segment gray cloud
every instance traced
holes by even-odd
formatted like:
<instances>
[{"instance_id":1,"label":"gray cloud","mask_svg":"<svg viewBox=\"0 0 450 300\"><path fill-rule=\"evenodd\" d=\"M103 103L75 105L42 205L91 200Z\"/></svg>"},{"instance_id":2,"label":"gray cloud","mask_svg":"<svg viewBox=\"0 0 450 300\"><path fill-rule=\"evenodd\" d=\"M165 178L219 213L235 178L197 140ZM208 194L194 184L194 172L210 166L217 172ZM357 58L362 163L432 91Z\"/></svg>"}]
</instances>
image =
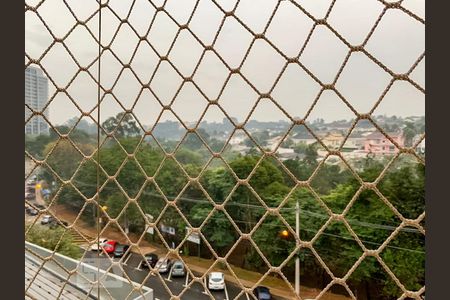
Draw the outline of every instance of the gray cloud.
<instances>
[{"instance_id":1,"label":"gray cloud","mask_svg":"<svg viewBox=\"0 0 450 300\"><path fill-rule=\"evenodd\" d=\"M424 50L424 25L399 10L388 10L365 48L377 59L396 72L406 72ZM363 59L353 54L335 86L361 112L368 112L389 83L389 75L367 58ZM343 62L349 49L324 26L319 26L313 33L304 53L300 57L300 61L325 83L331 83ZM330 24L351 43L361 43L373 25L382 8L377 0L338 0L329 17ZM289 2L283 1L267 31L267 37L288 56L294 56L298 54L312 25L311 20ZM303 70L293 72L291 65L282 76L272 95L288 113L302 118L318 93L316 84ZM241 71L260 92L267 92L284 66L284 60L264 42L258 41L253 47ZM374 113L400 116L424 114L424 95L410 84L404 82L395 85ZM237 68L249 44L251 35L233 19L227 19L226 25L221 31L215 48L227 63ZM244 82L230 80L219 102L232 117L245 118L254 102L252 89ZM223 16L222 12L209 0L201 0L189 26L206 45L212 41ZM215 98L229 73L217 58L207 55L194 79L208 97ZM187 77L191 73L198 59L199 44L187 32L175 45L168 57ZM252 30L261 31L265 26L276 1L263 1L256 6L250 1L241 1L236 13ZM160 12L153 27L159 31L150 33L149 40L161 55L166 55L178 26ZM26 14L26 50L34 59L48 43L50 37L31 13ZM81 61L88 62L95 58L96 46L91 37L79 31L67 40L67 45ZM337 98L326 93L319 101L313 115L330 121L345 118L343 104ZM158 56L148 47L141 44L138 56L132 64L141 80L148 80L155 69ZM65 55L60 48L46 58L45 64L51 71L51 76L61 79L71 78L76 70L70 63L64 64ZM155 12L147 1L139 0L131 14L130 21L141 36L145 33ZM64 32L74 20L67 11L51 2L42 9L43 16L47 17L57 32ZM181 94L185 99L174 100L174 110L189 121L196 119L205 105L187 95ZM120 37L113 43L113 50L123 59L132 55L129 50L138 47L139 41L129 29L127 33L124 26L120 32ZM171 84L176 76L170 68L158 69L155 90L166 97L175 93L180 84ZM120 63L108 53L102 57L102 83L109 87L114 82L121 69ZM171 0L166 5L167 11L179 22L187 21L195 1ZM77 114L66 101L55 101L50 108L50 119L55 123L61 123ZM87 78L77 81L75 95L77 101L94 103L98 97L91 81ZM131 103L127 97L135 93L137 79L128 75L114 91L126 103ZM105 10L102 42L109 43L120 23L113 15ZM329 1L295 0L316 17L323 17ZM86 18L96 7L88 0L85 5L71 0L75 13ZM420 16L424 15L424 0L405 0L403 5ZM265 105L258 109L258 118L263 121L270 120L279 115L273 107ZM127 15L130 3L122 1L109 1L110 5L122 18ZM424 84L424 68L422 63L411 76L419 84ZM116 106L102 105L102 116L105 118L121 110ZM221 120L223 114L211 112L207 118ZM96 17L87 24L96 35ZM155 116L146 120L145 114L140 113L143 123L150 125ZM153 100L151 110L160 111L159 105ZM98 66L94 65L90 70L94 75ZM136 107L142 110L144 106L140 101ZM334 99L330 106L318 104L327 103Z\"/></svg>"}]
</instances>

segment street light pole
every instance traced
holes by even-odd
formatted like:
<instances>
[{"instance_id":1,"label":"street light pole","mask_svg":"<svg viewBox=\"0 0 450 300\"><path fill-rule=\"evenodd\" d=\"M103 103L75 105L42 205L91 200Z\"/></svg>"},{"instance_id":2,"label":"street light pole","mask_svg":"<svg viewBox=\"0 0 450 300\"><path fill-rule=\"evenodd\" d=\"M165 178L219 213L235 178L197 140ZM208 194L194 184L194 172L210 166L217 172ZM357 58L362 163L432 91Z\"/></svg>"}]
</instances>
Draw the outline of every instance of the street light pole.
<instances>
[{"instance_id":1,"label":"street light pole","mask_svg":"<svg viewBox=\"0 0 450 300\"><path fill-rule=\"evenodd\" d=\"M299 295L300 297L300 260L298 255L296 256L295 265L295 291L298 297ZM300 235L300 217L299 213L300 213L299 201L297 199L296 204L296 232L298 239Z\"/></svg>"}]
</instances>

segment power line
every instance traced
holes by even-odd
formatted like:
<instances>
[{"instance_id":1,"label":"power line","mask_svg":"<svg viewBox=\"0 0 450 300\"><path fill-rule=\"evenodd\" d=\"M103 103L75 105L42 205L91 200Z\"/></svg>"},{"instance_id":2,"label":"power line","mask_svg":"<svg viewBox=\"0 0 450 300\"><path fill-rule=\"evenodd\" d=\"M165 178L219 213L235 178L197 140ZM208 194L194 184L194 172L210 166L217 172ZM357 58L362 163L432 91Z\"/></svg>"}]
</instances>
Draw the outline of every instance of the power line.
<instances>
[{"instance_id":1,"label":"power line","mask_svg":"<svg viewBox=\"0 0 450 300\"><path fill-rule=\"evenodd\" d=\"M366 222L361 221L354 219L346 219L349 224L376 229L381 229L393 231L399 227L389 225ZM255 204L249 204L228 202L226 205L233 206L265 210L264 206L253 205ZM324 219L329 219L330 217L329 215L323 214L302 209L300 209L300 213L304 213L312 216ZM196 199L185 197L179 197L178 199L183 201L190 202L209 204L211 205L211 202L207 200ZM421 233L421 231L415 228L403 228L399 231L414 233ZM160 198L164 198L161 194L157 193L143 192L143 194L151 196L155 196ZM295 211L296 208L283 207L279 210L290 211ZM88 186L94 187L93 185L86 183L77 182L83 185ZM103 189L113 189L113 187L106 187Z\"/></svg>"},{"instance_id":2,"label":"power line","mask_svg":"<svg viewBox=\"0 0 450 300\"><path fill-rule=\"evenodd\" d=\"M365 222L361 222L357 220L346 220L350 223L359 223L359 225L371 228L380 229L395 230L397 227L379 224L374 224ZM192 202L199 203L212 204L206 200L195 199L184 197L180 197L177 199ZM417 250L387 245L386 247L418 253L425 254L425 252ZM250 204L230 203L226 204L233 205L240 207L246 207L259 208L266 209L260 206ZM335 237L343 239L355 241L353 238L322 232L323 235ZM309 211L305 210L301 210L301 211L316 217L324 217L329 218L329 216L324 215ZM233 221L237 223L255 225L253 222L241 220L237 220L233 219ZM381 246L382 244L370 241L360 239L363 243ZM158 193L143 192L143 194L165 198ZM416 229L408 228L402 228L401 231L416 232L421 232ZM302 228L301 230L309 232L318 232L314 230ZM283 225L269 224L265 224L271 226L281 227ZM357 235L360 236L371 237L366 235ZM112 187L105 187L108 189L112 189ZM296 208L288 208L291 210ZM214 216L210 218L218 218ZM88 185L90 184L80 183L83 184Z\"/></svg>"},{"instance_id":3,"label":"power line","mask_svg":"<svg viewBox=\"0 0 450 300\"><path fill-rule=\"evenodd\" d=\"M417 250L406 248L399 247L395 246L387 245L386 247L392 248L395 249L408 251L423 254L425 254L425 252ZM348 240L354 241L356 242L352 237L348 237L329 233L323 232L320 234L323 235L335 237ZM370 241L360 239L361 242L378 246L381 246L382 244ZM236 220L232 220L237 223L255 225L254 223L248 221L240 220ZM275 224L265 224L265 226L279 227L284 228L284 225L280 224L279 225ZM317 231L310 229L301 228L300 230L316 233ZM210 217L213 218L222 218L220 217Z\"/></svg>"}]
</instances>

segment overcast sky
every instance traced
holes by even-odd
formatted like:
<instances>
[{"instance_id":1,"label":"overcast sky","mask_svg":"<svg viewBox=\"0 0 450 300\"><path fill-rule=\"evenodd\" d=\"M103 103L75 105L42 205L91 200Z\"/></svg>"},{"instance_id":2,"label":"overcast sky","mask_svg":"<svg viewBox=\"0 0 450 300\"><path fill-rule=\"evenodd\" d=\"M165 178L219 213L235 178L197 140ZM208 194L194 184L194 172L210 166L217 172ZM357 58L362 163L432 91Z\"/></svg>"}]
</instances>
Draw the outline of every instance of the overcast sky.
<instances>
[{"instance_id":1,"label":"overcast sky","mask_svg":"<svg viewBox=\"0 0 450 300\"><path fill-rule=\"evenodd\" d=\"M397 74L406 72L424 51L424 25L399 10L387 10L365 49ZM353 53L336 84L337 90L359 111L365 113L371 109L390 81L390 76L362 53ZM320 80L327 84L333 81L349 50L326 26L317 26L299 60ZM362 43L383 9L382 4L375 0L337 0L328 18L330 25L352 44L357 45ZM264 35L288 57L298 56L313 25L312 20L288 1L282 1ZM304 117L321 88L298 64L289 64L270 95L292 116ZM257 39L240 71L261 93L269 92L286 62L266 41ZM142 83L148 83L159 62L158 56L146 42L141 42L128 25L123 23L110 49L127 65L137 47L137 51L130 64ZM425 109L424 94L408 83L396 81L374 113L401 116L424 115ZM234 17L228 16L213 47L231 68L239 67L253 37ZM232 74L218 102L230 116L242 121L247 117L258 96L240 75ZM216 99L230 73L214 52L207 50L193 79L208 98ZM211 0L200 0L188 26L204 44L211 45L224 15ZM191 76L204 49L187 30L182 30L168 56L170 60L184 76ZM236 10L236 16L257 34L263 32L276 5L277 0L241 0ZM65 87L78 68L63 47L59 45L52 47L41 63L59 86ZM187 83L181 89L172 105L173 110L185 121L198 120L208 103L192 83ZM76 22L61 0L48 0L37 10L57 37L63 37ZM153 91L164 105L169 104L180 86L182 79L168 62L161 62L150 85ZM160 55L166 55L179 27L163 12L158 12L146 39ZM26 12L26 53L37 60L52 41L51 35L33 12ZM83 26L77 26L65 40L66 44L81 65L86 66L96 58L98 49L95 42ZM327 91L319 99L309 118L322 118L328 121L353 118L353 114L333 92ZM83 110L90 111L97 103L97 85L87 74L81 72L67 90ZM114 94L126 108L131 108L142 86L132 72L125 70L113 88ZM128 19L139 35L145 35L156 12L147 0L137 0ZM150 91L145 89L133 110L143 124L152 125L162 109ZM64 94L59 94L49 108L51 121L60 124L80 113ZM180 24L187 23L197 0L168 0L165 9ZM121 69L120 63L107 51L102 57L101 83L107 90L111 88ZM250 118L262 121L288 120L286 116L269 100L263 98ZM105 45L110 43L121 22L106 8L102 13L102 40ZM305 9L317 18L323 18L332 0L295 0ZM84 20L97 9L95 0L70 0L69 4L79 19ZM108 94L101 106L102 120L121 111L116 101ZM121 19L128 15L132 0L110 0L109 5ZM405 0L402 5L419 16L424 17L424 0ZM225 114L212 105L203 118L208 121L221 121ZM410 77L424 88L424 59ZM98 31L98 15L86 23L96 36ZM225 10L231 9L236 0L217 0ZM162 119L176 119L171 113L166 112ZM97 64L89 69L97 77ZM50 96L56 90L50 82ZM151 1L160 6L162 1ZM25 1L32 5L37 1Z\"/></svg>"}]
</instances>

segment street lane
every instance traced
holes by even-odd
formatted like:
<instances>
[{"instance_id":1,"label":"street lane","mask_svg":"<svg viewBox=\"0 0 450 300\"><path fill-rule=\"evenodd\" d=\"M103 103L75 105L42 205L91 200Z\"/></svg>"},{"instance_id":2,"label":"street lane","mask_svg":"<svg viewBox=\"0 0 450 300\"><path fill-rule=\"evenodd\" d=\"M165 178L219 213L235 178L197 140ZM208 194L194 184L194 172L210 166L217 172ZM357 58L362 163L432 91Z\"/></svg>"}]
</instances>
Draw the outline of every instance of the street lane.
<instances>
[{"instance_id":1,"label":"street lane","mask_svg":"<svg viewBox=\"0 0 450 300\"><path fill-rule=\"evenodd\" d=\"M132 253L127 257L122 260L122 264L123 270L131 280L137 283L141 283L145 281L144 285L153 289L155 297L161 300L170 299L170 295L163 283L158 275L152 275L148 276L149 270L140 268L142 257L136 253ZM182 299L191 300L209 300L210 297L205 290L202 284L195 282L181 295ZM167 288L175 295L179 295L185 289L186 277L173 277L169 280L169 273L160 274ZM211 291L211 293L216 300L224 300L235 299L241 291L241 289L233 283L226 281L226 291ZM96 252L88 251L86 253L84 261L90 264L96 265L98 263L94 259L100 258L100 268L105 270L109 268L112 262L103 254L99 256ZM249 298L244 294L236 299L243 300L254 299L250 296ZM115 263L121 260L119 258L114 258ZM201 274L193 272L195 276L201 276ZM281 299L275 297L272 299ZM117 274L121 276L125 274Z\"/></svg>"},{"instance_id":2,"label":"street lane","mask_svg":"<svg viewBox=\"0 0 450 300\"><path fill-rule=\"evenodd\" d=\"M148 276L149 270L140 268L141 257L139 255L132 253L128 259L126 264L122 264L124 272L128 275L131 280L141 284L145 280L144 285L153 289L155 297L162 300L165 299L170 299L170 295L158 275L152 275ZM208 295L204 293L204 287L199 283L193 283L188 290L185 291L182 297L184 299L194 300L196 299L201 300L205 299L206 300L211 298ZM170 291L175 295L179 295L185 287L184 288L185 278L172 278L170 282L167 279L169 274L160 274ZM84 257L86 257L85 262L92 264L96 264L92 259L100 258L100 268L105 270L109 268L111 263L104 255L97 256L98 254L89 250ZM214 298L222 300L226 298L218 296ZM120 261L116 257L113 261Z\"/></svg>"}]
</instances>

